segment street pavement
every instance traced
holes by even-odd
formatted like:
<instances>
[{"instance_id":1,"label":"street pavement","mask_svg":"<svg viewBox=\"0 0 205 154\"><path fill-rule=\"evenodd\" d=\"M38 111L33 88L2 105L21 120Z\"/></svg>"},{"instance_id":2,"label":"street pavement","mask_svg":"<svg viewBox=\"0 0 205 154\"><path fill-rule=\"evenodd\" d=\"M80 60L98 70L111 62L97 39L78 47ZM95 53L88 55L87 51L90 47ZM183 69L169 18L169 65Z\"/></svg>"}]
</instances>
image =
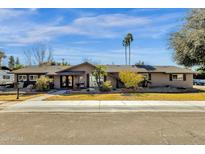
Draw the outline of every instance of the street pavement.
<instances>
[{"instance_id":1,"label":"street pavement","mask_svg":"<svg viewBox=\"0 0 205 154\"><path fill-rule=\"evenodd\" d=\"M1 102L0 109L0 144L118 144L122 145L127 144L163 144L205 144L205 101L41 101L55 94L53 93L30 99L23 102Z\"/></svg>"},{"instance_id":2,"label":"street pavement","mask_svg":"<svg viewBox=\"0 0 205 154\"><path fill-rule=\"evenodd\" d=\"M154 112L139 112L137 113L0 113L0 144L86 144L90 145L95 144L99 145L100 144L113 145L142 144L148 145L153 144L167 145L180 144L205 144L205 112Z\"/></svg>"}]
</instances>

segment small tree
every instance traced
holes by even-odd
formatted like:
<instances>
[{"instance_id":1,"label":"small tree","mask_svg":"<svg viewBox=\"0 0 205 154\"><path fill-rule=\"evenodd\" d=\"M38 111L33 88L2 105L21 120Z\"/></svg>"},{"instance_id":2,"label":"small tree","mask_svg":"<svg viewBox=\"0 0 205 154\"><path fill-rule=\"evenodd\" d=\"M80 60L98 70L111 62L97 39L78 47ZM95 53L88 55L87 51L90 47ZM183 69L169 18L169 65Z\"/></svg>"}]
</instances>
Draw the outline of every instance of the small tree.
<instances>
[{"instance_id":1,"label":"small tree","mask_svg":"<svg viewBox=\"0 0 205 154\"><path fill-rule=\"evenodd\" d=\"M14 70L17 70L23 68L24 66L20 64L19 64L15 66Z\"/></svg>"},{"instance_id":2,"label":"small tree","mask_svg":"<svg viewBox=\"0 0 205 154\"><path fill-rule=\"evenodd\" d=\"M20 61L18 57L17 56L15 63L15 65L20 65Z\"/></svg>"},{"instance_id":3,"label":"small tree","mask_svg":"<svg viewBox=\"0 0 205 154\"><path fill-rule=\"evenodd\" d=\"M92 74L95 78L95 80L97 84L98 88L100 88L101 87L103 82L101 81L105 75L106 76L107 76L106 69L106 67L101 65L97 66L96 65L96 69L92 72Z\"/></svg>"},{"instance_id":4,"label":"small tree","mask_svg":"<svg viewBox=\"0 0 205 154\"><path fill-rule=\"evenodd\" d=\"M139 74L129 71L121 71L119 74L120 80L124 83L126 88L134 88L136 90L138 86L138 85L142 80L143 82L143 76Z\"/></svg>"},{"instance_id":5,"label":"small tree","mask_svg":"<svg viewBox=\"0 0 205 154\"><path fill-rule=\"evenodd\" d=\"M2 61L5 57L6 59L6 56L4 52L2 51L0 51L0 68L2 65Z\"/></svg>"},{"instance_id":6,"label":"small tree","mask_svg":"<svg viewBox=\"0 0 205 154\"><path fill-rule=\"evenodd\" d=\"M10 56L9 59L8 63L9 69L13 70L15 66L15 60L13 56Z\"/></svg>"},{"instance_id":7,"label":"small tree","mask_svg":"<svg viewBox=\"0 0 205 154\"><path fill-rule=\"evenodd\" d=\"M14 71L15 70L20 69L24 67L21 63L20 65L20 61L18 57L17 57L15 61Z\"/></svg>"},{"instance_id":8,"label":"small tree","mask_svg":"<svg viewBox=\"0 0 205 154\"><path fill-rule=\"evenodd\" d=\"M41 76L41 77L37 79L36 84L36 89L40 91L44 91L49 89L49 86L52 81L50 81L52 80L47 77L43 76Z\"/></svg>"}]
</instances>

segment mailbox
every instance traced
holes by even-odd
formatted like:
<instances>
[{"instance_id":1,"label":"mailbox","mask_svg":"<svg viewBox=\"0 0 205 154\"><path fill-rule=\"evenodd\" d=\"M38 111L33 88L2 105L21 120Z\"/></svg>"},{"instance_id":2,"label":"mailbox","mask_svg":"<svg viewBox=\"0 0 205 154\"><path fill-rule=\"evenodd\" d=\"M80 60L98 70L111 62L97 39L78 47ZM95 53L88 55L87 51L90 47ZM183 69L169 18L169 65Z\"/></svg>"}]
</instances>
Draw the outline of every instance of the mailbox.
<instances>
[{"instance_id":1,"label":"mailbox","mask_svg":"<svg viewBox=\"0 0 205 154\"><path fill-rule=\"evenodd\" d=\"M17 93L17 98L15 99L19 99L19 90L23 88L24 83L22 82L18 82L16 83Z\"/></svg>"},{"instance_id":2,"label":"mailbox","mask_svg":"<svg viewBox=\"0 0 205 154\"><path fill-rule=\"evenodd\" d=\"M22 89L24 84L23 82L18 82L17 84L17 88Z\"/></svg>"}]
</instances>

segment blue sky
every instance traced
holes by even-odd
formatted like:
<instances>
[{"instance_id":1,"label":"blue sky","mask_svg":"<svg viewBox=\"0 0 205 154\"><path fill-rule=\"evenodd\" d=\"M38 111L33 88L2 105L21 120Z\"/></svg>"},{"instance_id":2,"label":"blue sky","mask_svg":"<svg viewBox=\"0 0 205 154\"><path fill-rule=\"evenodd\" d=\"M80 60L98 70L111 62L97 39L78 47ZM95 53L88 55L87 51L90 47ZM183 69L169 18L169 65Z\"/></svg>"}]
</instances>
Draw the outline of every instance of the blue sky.
<instances>
[{"instance_id":1,"label":"blue sky","mask_svg":"<svg viewBox=\"0 0 205 154\"><path fill-rule=\"evenodd\" d=\"M134 41L132 44L132 56L131 63L133 64L139 61L143 61L147 64L154 65L176 65L172 59L172 51L168 49L168 44L169 34L179 29L183 22L183 20L189 10L187 9L0 9L0 49L4 50L8 56L12 55L20 58L21 63L26 63L23 52L35 45L41 43L48 45L53 49L53 56L56 61L61 61L63 58L72 64L77 64L81 62L85 59L89 59L95 63L106 64L124 64L124 49L122 45L122 38L130 31L134 37ZM5 59L3 64L7 65L7 60Z\"/></svg>"}]
</instances>

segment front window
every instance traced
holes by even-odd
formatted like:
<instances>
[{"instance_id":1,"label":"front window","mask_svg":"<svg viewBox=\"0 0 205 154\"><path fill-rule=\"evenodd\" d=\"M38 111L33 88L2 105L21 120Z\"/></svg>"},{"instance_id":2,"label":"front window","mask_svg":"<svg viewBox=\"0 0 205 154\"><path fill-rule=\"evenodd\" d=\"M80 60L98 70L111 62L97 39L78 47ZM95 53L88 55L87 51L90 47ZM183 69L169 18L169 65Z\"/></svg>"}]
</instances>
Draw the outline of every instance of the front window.
<instances>
[{"instance_id":1,"label":"front window","mask_svg":"<svg viewBox=\"0 0 205 154\"><path fill-rule=\"evenodd\" d=\"M90 75L90 83L89 81L90 85L88 86L93 87L97 87L97 84L95 78L91 73Z\"/></svg>"},{"instance_id":2,"label":"front window","mask_svg":"<svg viewBox=\"0 0 205 154\"><path fill-rule=\"evenodd\" d=\"M18 75L18 81L27 81L27 75Z\"/></svg>"},{"instance_id":3,"label":"front window","mask_svg":"<svg viewBox=\"0 0 205 154\"><path fill-rule=\"evenodd\" d=\"M144 79L147 80L151 80L151 73L147 73L149 74L143 74Z\"/></svg>"},{"instance_id":4,"label":"front window","mask_svg":"<svg viewBox=\"0 0 205 154\"><path fill-rule=\"evenodd\" d=\"M182 81L183 79L183 74L172 74L172 80L177 80Z\"/></svg>"},{"instance_id":5,"label":"front window","mask_svg":"<svg viewBox=\"0 0 205 154\"><path fill-rule=\"evenodd\" d=\"M29 75L29 80L32 81L36 81L38 79L38 75Z\"/></svg>"},{"instance_id":6,"label":"front window","mask_svg":"<svg viewBox=\"0 0 205 154\"><path fill-rule=\"evenodd\" d=\"M97 87L97 83L95 78L96 77L91 74L90 75L90 83L89 81L90 85L88 86L93 87ZM100 82L104 82L104 77L103 75L100 79Z\"/></svg>"},{"instance_id":7,"label":"front window","mask_svg":"<svg viewBox=\"0 0 205 154\"><path fill-rule=\"evenodd\" d=\"M3 75L3 79L5 80L9 80L10 78L10 76L8 75Z\"/></svg>"},{"instance_id":8,"label":"front window","mask_svg":"<svg viewBox=\"0 0 205 154\"><path fill-rule=\"evenodd\" d=\"M81 76L79 78L79 83L84 83L84 78L85 77Z\"/></svg>"},{"instance_id":9,"label":"front window","mask_svg":"<svg viewBox=\"0 0 205 154\"><path fill-rule=\"evenodd\" d=\"M145 80L148 80L148 74L144 74L143 76Z\"/></svg>"}]
</instances>

